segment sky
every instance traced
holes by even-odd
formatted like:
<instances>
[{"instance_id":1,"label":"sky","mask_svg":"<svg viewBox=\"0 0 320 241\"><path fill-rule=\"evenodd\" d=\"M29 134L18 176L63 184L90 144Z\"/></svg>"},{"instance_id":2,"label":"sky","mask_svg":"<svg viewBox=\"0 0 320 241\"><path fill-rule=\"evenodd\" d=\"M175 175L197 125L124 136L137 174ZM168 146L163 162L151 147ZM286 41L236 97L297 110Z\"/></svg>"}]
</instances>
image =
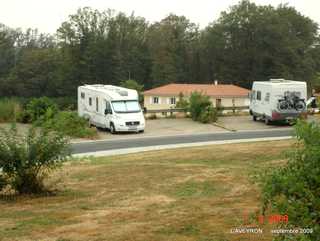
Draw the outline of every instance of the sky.
<instances>
[{"instance_id":1,"label":"sky","mask_svg":"<svg viewBox=\"0 0 320 241\"><path fill-rule=\"evenodd\" d=\"M203 28L218 18L221 11L228 10L229 7L239 2L239 0L148 0L0 0L0 22L10 27L15 28L19 27L23 29L29 28L37 28L40 32L55 33L62 22L67 20L70 14L74 14L79 7L84 7L88 6L100 10L104 10L109 8L129 14L133 12L137 16L144 17L147 21L151 22L159 21L170 13L174 13L178 15L183 15ZM277 6L282 3L287 3L295 8L304 15L309 17L320 24L320 0L315 0L250 0L260 5L270 5Z\"/></svg>"}]
</instances>

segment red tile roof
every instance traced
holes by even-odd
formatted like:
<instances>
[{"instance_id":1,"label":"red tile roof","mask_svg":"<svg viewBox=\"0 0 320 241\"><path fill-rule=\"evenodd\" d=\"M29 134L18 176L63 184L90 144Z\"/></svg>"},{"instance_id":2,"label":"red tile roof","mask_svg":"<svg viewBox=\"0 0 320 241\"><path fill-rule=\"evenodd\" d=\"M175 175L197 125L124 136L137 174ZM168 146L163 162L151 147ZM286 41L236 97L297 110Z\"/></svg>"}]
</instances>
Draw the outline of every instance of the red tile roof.
<instances>
[{"instance_id":1,"label":"red tile roof","mask_svg":"<svg viewBox=\"0 0 320 241\"><path fill-rule=\"evenodd\" d=\"M145 91L144 90L144 95L160 95L158 96L178 95L182 92L185 96L189 96L193 92L197 91L209 96L216 97L248 97L249 90L232 84L228 85L222 84L213 85L215 84L170 84L162 86Z\"/></svg>"}]
</instances>

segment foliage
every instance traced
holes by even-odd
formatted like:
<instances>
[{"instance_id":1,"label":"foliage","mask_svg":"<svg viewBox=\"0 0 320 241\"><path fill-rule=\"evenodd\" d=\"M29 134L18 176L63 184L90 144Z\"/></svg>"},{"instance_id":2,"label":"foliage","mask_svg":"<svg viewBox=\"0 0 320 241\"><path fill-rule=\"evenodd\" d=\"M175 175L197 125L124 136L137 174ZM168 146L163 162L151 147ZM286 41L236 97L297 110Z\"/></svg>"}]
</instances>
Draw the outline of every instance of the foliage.
<instances>
[{"instance_id":1,"label":"foliage","mask_svg":"<svg viewBox=\"0 0 320 241\"><path fill-rule=\"evenodd\" d=\"M210 100L209 96L204 95L198 92L193 92L190 97L189 102L190 102L189 107L189 111L191 115L191 118L195 121L199 121L203 123L207 123L211 122L216 121L217 117L217 113L215 109L213 108L212 103Z\"/></svg>"},{"instance_id":2,"label":"foliage","mask_svg":"<svg viewBox=\"0 0 320 241\"><path fill-rule=\"evenodd\" d=\"M157 115L154 113L148 116L149 121L150 120L152 120L157 119Z\"/></svg>"},{"instance_id":3,"label":"foliage","mask_svg":"<svg viewBox=\"0 0 320 241\"><path fill-rule=\"evenodd\" d=\"M308 81L310 85L317 82L317 75L320 69L320 41L317 24L288 5L281 5L277 7L258 5L247 0L243 0L222 13L218 19L202 30L184 16L170 14L159 22L149 24L144 18L110 10L100 11L86 7L79 9L61 24L56 35L47 35L31 29L24 31L0 24L0 96L14 96L37 97L43 96L58 97L70 96L75 99L77 86L85 84L109 84L120 85L121 81L132 78L147 89L169 83L210 83L214 78L221 82L237 84L249 88L254 80L265 80L274 77Z\"/></svg>"},{"instance_id":4,"label":"foliage","mask_svg":"<svg viewBox=\"0 0 320 241\"><path fill-rule=\"evenodd\" d=\"M18 115L22 112L22 108L20 103L16 100L12 98L9 99L5 98L0 100L0 122L6 122L15 121Z\"/></svg>"},{"instance_id":5,"label":"foliage","mask_svg":"<svg viewBox=\"0 0 320 241\"><path fill-rule=\"evenodd\" d=\"M55 102L58 107L59 110L67 110L72 111L77 109L77 99L72 97L51 97L52 101Z\"/></svg>"},{"instance_id":6,"label":"foliage","mask_svg":"<svg viewBox=\"0 0 320 241\"><path fill-rule=\"evenodd\" d=\"M229 11L222 12L220 18L204 30L202 38L203 42L202 51L203 55L207 60L205 63L207 73L205 78L209 80L213 78L238 84L250 88L253 80L264 80L281 76L288 79L292 79L304 81L313 79L319 66L319 58L314 55L319 52L319 46L315 45L318 41L317 24L310 19L297 12L294 8L287 5L280 5L276 8L270 6L260 6L247 0L243 0L238 4L231 7Z\"/></svg>"},{"instance_id":7,"label":"foliage","mask_svg":"<svg viewBox=\"0 0 320 241\"><path fill-rule=\"evenodd\" d=\"M39 133L38 134L34 128L30 129L27 135L23 136L19 134L15 126L13 125L10 130L1 130L0 135L0 168L2 171L0 175L0 179L5 180L6 183L10 184L13 189L20 193L39 193L44 191L45 187L43 181L52 171L60 166L66 160L69 150L68 140L61 134L44 130Z\"/></svg>"},{"instance_id":8,"label":"foliage","mask_svg":"<svg viewBox=\"0 0 320 241\"><path fill-rule=\"evenodd\" d=\"M57 113L58 109L57 105L49 98L47 97L42 97L40 98L35 98L30 101L27 105L26 110L30 116L31 121L41 123L53 118L53 116Z\"/></svg>"},{"instance_id":9,"label":"foliage","mask_svg":"<svg viewBox=\"0 0 320 241\"><path fill-rule=\"evenodd\" d=\"M142 94L144 87L144 85L139 84L137 81L129 79L130 80L122 81L120 84L120 86L125 87L123 88L133 89L137 91L139 96L139 101L140 103L143 102L143 94Z\"/></svg>"},{"instance_id":10,"label":"foliage","mask_svg":"<svg viewBox=\"0 0 320 241\"><path fill-rule=\"evenodd\" d=\"M189 103L188 101L184 96L182 92L179 93L179 98L176 104L177 109L178 108L182 108L186 110L186 112L189 107Z\"/></svg>"},{"instance_id":11,"label":"foliage","mask_svg":"<svg viewBox=\"0 0 320 241\"><path fill-rule=\"evenodd\" d=\"M80 138L89 137L94 137L98 134L95 128L90 128L88 125L88 121L83 118L78 116L77 112L61 111L63 112L59 112L52 118L47 119L47 121L43 123L42 127L46 128L47 129L56 131L60 133L62 133L67 136Z\"/></svg>"},{"instance_id":12,"label":"foliage","mask_svg":"<svg viewBox=\"0 0 320 241\"><path fill-rule=\"evenodd\" d=\"M319 164L320 160L320 128L319 124L313 123L306 123L300 120L295 127L296 136L298 140L297 144L289 155L289 160L287 165L274 170L265 176L262 190L263 198L264 210L269 208L272 211L288 215L289 219L287 226L290 227L309 228L313 229L313 234L298 234L294 236L294 240L316 240L320 235L320 226L319 222L320 218L320 198L319 194L320 190L320 168ZM280 236L277 240L292 240L289 236Z\"/></svg>"},{"instance_id":13,"label":"foliage","mask_svg":"<svg viewBox=\"0 0 320 241\"><path fill-rule=\"evenodd\" d=\"M210 105L206 107L204 111L202 111L199 117L199 121L203 123L211 123L217 121L217 110L211 105Z\"/></svg>"}]
</instances>

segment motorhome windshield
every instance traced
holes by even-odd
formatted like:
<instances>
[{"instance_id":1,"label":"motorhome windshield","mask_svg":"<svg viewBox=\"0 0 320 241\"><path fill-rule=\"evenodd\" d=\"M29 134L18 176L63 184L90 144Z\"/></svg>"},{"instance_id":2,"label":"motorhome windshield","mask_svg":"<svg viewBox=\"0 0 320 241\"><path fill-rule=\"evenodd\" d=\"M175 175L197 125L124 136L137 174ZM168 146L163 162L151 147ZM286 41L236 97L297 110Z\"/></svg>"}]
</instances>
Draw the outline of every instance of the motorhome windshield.
<instances>
[{"instance_id":1,"label":"motorhome windshield","mask_svg":"<svg viewBox=\"0 0 320 241\"><path fill-rule=\"evenodd\" d=\"M112 105L115 112L118 113L130 113L139 112L141 111L140 106L138 102L138 101L133 100L131 101L112 101Z\"/></svg>"}]
</instances>

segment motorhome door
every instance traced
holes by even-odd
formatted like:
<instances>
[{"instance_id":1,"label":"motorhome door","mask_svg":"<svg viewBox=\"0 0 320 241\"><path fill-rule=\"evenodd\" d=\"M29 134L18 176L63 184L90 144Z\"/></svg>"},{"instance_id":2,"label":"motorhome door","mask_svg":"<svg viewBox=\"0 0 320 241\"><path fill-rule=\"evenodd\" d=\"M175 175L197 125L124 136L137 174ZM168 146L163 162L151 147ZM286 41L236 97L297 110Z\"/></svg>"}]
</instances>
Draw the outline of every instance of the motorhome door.
<instances>
[{"instance_id":1,"label":"motorhome door","mask_svg":"<svg viewBox=\"0 0 320 241\"><path fill-rule=\"evenodd\" d=\"M111 103L109 101L105 100L105 114L106 124L106 128L110 128L110 123L112 116L112 112Z\"/></svg>"}]
</instances>

